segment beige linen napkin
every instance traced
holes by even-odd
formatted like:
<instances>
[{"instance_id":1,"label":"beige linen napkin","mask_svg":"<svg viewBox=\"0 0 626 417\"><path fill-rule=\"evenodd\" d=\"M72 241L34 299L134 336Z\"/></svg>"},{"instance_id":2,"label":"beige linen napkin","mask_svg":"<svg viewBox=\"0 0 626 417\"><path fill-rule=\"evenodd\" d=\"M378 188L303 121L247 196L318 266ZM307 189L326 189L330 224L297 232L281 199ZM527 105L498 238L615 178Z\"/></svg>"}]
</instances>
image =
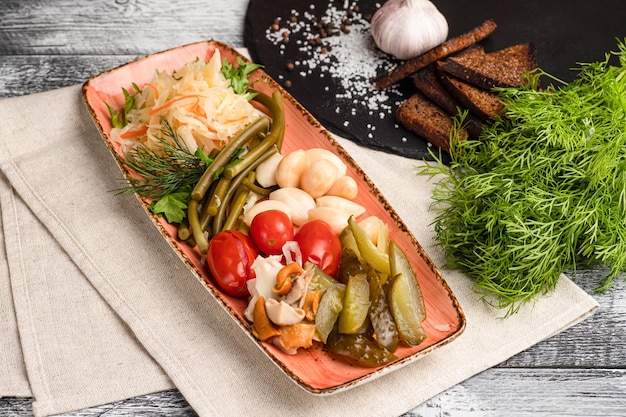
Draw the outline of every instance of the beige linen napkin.
<instances>
[{"instance_id":1,"label":"beige linen napkin","mask_svg":"<svg viewBox=\"0 0 626 417\"><path fill-rule=\"evenodd\" d=\"M509 318L477 301L468 279L456 271L442 271L467 315L467 329L458 339L409 366L348 391L326 397L312 396L293 383L254 345L179 260L133 197L115 196L108 191L119 186L120 173L88 115L81 97L79 85L45 93L0 101L0 113L5 120L0 126L0 166L14 192L6 187L0 197L10 275L22 351L31 389L36 399L36 415L50 414L78 406L82 407L164 388L169 384L159 369L155 369L143 349L153 358L200 416L254 415L259 416L398 416L433 396L584 319L598 307L595 301L564 276L554 293ZM414 175L416 161L365 149L343 139L339 140L380 188L436 263L441 264L441 255L433 245L432 216L428 209L432 187L427 178ZM106 316L109 325L94 329L79 342L69 327L46 326L48 312L67 318L86 330L85 324ZM82 396L81 384L90 384L101 393L90 397L91 404L76 404L75 398ZM65 361L79 369L87 356L94 372L64 371L56 361ZM15 365L13 376L0 373L0 388L7 386L6 377L23 381L23 370ZM73 263L57 267L52 254L64 252ZM54 349L56 355L47 356L46 344L66 342ZM54 283L41 290L46 283L40 275L50 274ZM36 263L43 252L50 269ZM118 344L112 360L107 353L111 343ZM68 275L77 282L63 286L62 277ZM113 371L120 361L127 363L119 373ZM11 327L2 329L16 343ZM18 207L12 220L4 217ZM67 299L57 292L57 285L67 294ZM8 241L19 236L19 245Z\"/></svg>"},{"instance_id":2,"label":"beige linen napkin","mask_svg":"<svg viewBox=\"0 0 626 417\"><path fill-rule=\"evenodd\" d=\"M34 409L36 415L46 415L83 408L173 387L168 377L136 341L126 326L102 298L44 226L9 186L4 175L0 174L0 200L2 224L5 231L3 250L6 246L6 262L1 266L9 271L1 276L3 289L0 308L13 315L13 320L2 320L3 325L13 325L13 331L3 329L1 343L6 345L0 354L11 354L13 360L0 362L7 364L8 369L1 369L0 390L1 395L35 396ZM55 198L71 203L73 197L61 191ZM47 173L44 181L55 181L54 175ZM66 188L72 185L61 182L59 187ZM19 326L19 340L16 325L16 315ZM48 100L42 100L41 105L49 105ZM22 122L34 122L23 117ZM13 137L20 141L21 134Z\"/></svg>"},{"instance_id":3,"label":"beige linen napkin","mask_svg":"<svg viewBox=\"0 0 626 417\"><path fill-rule=\"evenodd\" d=\"M0 395L11 396L30 396L31 392L25 370L18 332L11 290L11 285L9 277L9 268L4 244L0 244ZM0 172L0 203L3 199L3 192L6 187L4 178ZM5 242L5 238L2 227L0 227L0 242ZM2 216L0 213L0 226L2 223Z\"/></svg>"}]
</instances>

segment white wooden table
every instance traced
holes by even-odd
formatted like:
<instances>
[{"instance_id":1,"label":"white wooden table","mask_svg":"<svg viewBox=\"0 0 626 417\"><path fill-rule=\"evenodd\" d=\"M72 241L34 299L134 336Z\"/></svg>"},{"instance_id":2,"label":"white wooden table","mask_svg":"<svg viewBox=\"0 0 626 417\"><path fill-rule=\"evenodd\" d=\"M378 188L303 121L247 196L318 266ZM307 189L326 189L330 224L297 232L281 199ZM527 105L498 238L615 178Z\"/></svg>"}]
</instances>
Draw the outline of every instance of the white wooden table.
<instances>
[{"instance_id":1,"label":"white wooden table","mask_svg":"<svg viewBox=\"0 0 626 417\"><path fill-rule=\"evenodd\" d=\"M243 24L248 0L0 0L0 98L24 95L81 83L93 75L143 55L199 40L216 39L236 47L243 47ZM594 295L602 307L588 320L454 387L412 410L405 416L626 416L626 284L620 278L611 292ZM176 390L139 397L68 414L74 416L191 416L196 415ZM27 398L0 398L0 416L32 416L31 400ZM605 274L605 270L585 270L577 273L582 286L591 293Z\"/></svg>"}]
</instances>

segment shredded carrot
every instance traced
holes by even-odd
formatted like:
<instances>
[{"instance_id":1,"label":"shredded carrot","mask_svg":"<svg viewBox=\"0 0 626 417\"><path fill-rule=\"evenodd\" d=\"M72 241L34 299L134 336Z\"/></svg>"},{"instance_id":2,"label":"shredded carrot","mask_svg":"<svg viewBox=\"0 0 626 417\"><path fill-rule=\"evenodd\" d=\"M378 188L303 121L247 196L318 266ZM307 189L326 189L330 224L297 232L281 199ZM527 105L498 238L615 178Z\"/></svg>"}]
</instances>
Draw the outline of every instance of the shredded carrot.
<instances>
[{"instance_id":1,"label":"shredded carrot","mask_svg":"<svg viewBox=\"0 0 626 417\"><path fill-rule=\"evenodd\" d=\"M143 135L147 132L148 128L147 126L143 126L143 127L137 130L124 132L119 136L124 139L125 139L137 137Z\"/></svg>"},{"instance_id":2,"label":"shredded carrot","mask_svg":"<svg viewBox=\"0 0 626 417\"><path fill-rule=\"evenodd\" d=\"M241 121L248 118L248 116L241 116L241 117L234 119L230 119L225 122L227 123L233 123Z\"/></svg>"},{"instance_id":3,"label":"shredded carrot","mask_svg":"<svg viewBox=\"0 0 626 417\"><path fill-rule=\"evenodd\" d=\"M196 113L195 118L198 120L204 125L208 125L209 123L207 118L205 115L197 114Z\"/></svg>"},{"instance_id":4,"label":"shredded carrot","mask_svg":"<svg viewBox=\"0 0 626 417\"><path fill-rule=\"evenodd\" d=\"M191 110L198 116L206 116L206 112L205 112L203 107L199 105L199 100L192 108Z\"/></svg>"},{"instance_id":5,"label":"shredded carrot","mask_svg":"<svg viewBox=\"0 0 626 417\"><path fill-rule=\"evenodd\" d=\"M152 115L170 106L175 103L184 99L191 98L197 98L195 99L199 100L199 96L197 95L184 95L173 99L166 103L158 107L153 108L149 111L149 115Z\"/></svg>"},{"instance_id":6,"label":"shredded carrot","mask_svg":"<svg viewBox=\"0 0 626 417\"><path fill-rule=\"evenodd\" d=\"M145 87L149 87L153 90L155 95L155 99L158 99L159 95L159 92L157 88L154 84L148 83L147 83L143 86Z\"/></svg>"}]
</instances>

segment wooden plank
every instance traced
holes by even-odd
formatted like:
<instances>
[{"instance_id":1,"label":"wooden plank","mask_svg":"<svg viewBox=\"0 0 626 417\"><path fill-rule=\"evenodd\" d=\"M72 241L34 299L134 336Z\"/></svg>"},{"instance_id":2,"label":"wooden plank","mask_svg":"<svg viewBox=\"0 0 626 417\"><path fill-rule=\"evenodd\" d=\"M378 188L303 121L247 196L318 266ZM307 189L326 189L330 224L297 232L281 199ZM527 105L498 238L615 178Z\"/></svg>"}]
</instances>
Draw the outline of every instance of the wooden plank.
<instances>
[{"instance_id":1,"label":"wooden plank","mask_svg":"<svg viewBox=\"0 0 626 417\"><path fill-rule=\"evenodd\" d=\"M59 416L88 417L97 416L126 417L130 416L137 417L192 417L197 415L177 390L170 390L141 396L122 401L59 415ZM32 399L24 398L0 398L0 415L6 415L14 417L33 417L32 404Z\"/></svg>"},{"instance_id":2,"label":"wooden plank","mask_svg":"<svg viewBox=\"0 0 626 417\"><path fill-rule=\"evenodd\" d=\"M626 356L626 340L625 336L626 322L626 300L623 295L626 291L626 282L623 277L616 278L613 289L601 294L594 294L594 289L598 287L607 273L607 269L587 269L578 271L576 275L570 272L568 276L575 278L578 285L594 296L600 306L599 310L591 317L579 324L513 357L506 362L506 366L517 367L575 367L600 368L623 367Z\"/></svg>"},{"instance_id":3,"label":"wooden plank","mask_svg":"<svg viewBox=\"0 0 626 417\"><path fill-rule=\"evenodd\" d=\"M0 41L0 55L81 54L133 55L150 53L192 42L209 39L216 39L235 47L243 46L243 23L248 0L235 0L218 2L202 0L188 0L183 3L159 0L147 2L131 0L122 0L107 2L98 2L63 0L37 0L26 2L18 0L7 0L2 2Z\"/></svg>"},{"instance_id":4,"label":"wooden plank","mask_svg":"<svg viewBox=\"0 0 626 417\"><path fill-rule=\"evenodd\" d=\"M570 417L619 416L626 410L626 369L600 369L591 371L578 369L511 369L493 368L455 386L404 414L403 417L499 417L506 416L527 417L565 415ZM191 417L196 415L177 390L172 390L138 397L123 401L64 414L58 416L88 417L105 415L109 417L125 417L131 415L137 417ZM18 417L32 417L31 399L2 398L0 402L0 410L3 414Z\"/></svg>"},{"instance_id":5,"label":"wooden plank","mask_svg":"<svg viewBox=\"0 0 626 417\"><path fill-rule=\"evenodd\" d=\"M404 417L432 416L461 417L500 417L504 416L535 417L539 415L579 417L600 416L623 416L626 409L626 370L616 370L540 369L523 370L492 368L454 387L407 413Z\"/></svg>"},{"instance_id":6,"label":"wooden plank","mask_svg":"<svg viewBox=\"0 0 626 417\"><path fill-rule=\"evenodd\" d=\"M125 63L138 57L134 55L95 56L63 55L11 56L0 57L2 64L0 71L0 98L24 95L51 90L62 87L83 83L89 78L101 72Z\"/></svg>"}]
</instances>

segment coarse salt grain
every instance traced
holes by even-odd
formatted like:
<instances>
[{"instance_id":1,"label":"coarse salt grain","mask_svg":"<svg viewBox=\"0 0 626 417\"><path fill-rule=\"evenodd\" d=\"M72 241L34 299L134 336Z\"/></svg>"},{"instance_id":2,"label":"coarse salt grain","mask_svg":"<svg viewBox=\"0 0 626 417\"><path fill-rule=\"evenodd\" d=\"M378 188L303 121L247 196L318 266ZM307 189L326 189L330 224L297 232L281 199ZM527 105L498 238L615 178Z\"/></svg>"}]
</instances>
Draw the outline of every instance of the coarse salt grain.
<instances>
[{"instance_id":1,"label":"coarse salt grain","mask_svg":"<svg viewBox=\"0 0 626 417\"><path fill-rule=\"evenodd\" d=\"M336 96L338 101L350 104L346 110L353 116L367 108L369 115L377 115L381 120L394 115L394 110L401 102L390 103L390 94L401 95L394 85L385 91L378 91L375 87L373 80L381 70L388 71L393 67L388 56L377 49L370 32L370 24L363 15L354 9L356 2L341 1L342 7L334 6L335 1L330 0L322 16L306 11L299 13L296 9L290 11L292 16L301 17L297 19L277 19L283 26L279 31L266 30L266 39L284 49L284 32L289 32L290 36L300 35L305 41L297 40L298 50L304 57L299 60L296 65L308 69L297 72L303 79L313 74L312 69L318 69L320 78L330 76L337 86ZM315 42L320 36L316 21L339 29L346 20L350 21L350 31L342 31L335 35L322 37L323 51ZM315 10L314 4L310 4L308 10ZM348 121L344 121L344 126L348 125ZM375 131L375 126L369 128ZM371 131L368 136L372 137Z\"/></svg>"}]
</instances>

